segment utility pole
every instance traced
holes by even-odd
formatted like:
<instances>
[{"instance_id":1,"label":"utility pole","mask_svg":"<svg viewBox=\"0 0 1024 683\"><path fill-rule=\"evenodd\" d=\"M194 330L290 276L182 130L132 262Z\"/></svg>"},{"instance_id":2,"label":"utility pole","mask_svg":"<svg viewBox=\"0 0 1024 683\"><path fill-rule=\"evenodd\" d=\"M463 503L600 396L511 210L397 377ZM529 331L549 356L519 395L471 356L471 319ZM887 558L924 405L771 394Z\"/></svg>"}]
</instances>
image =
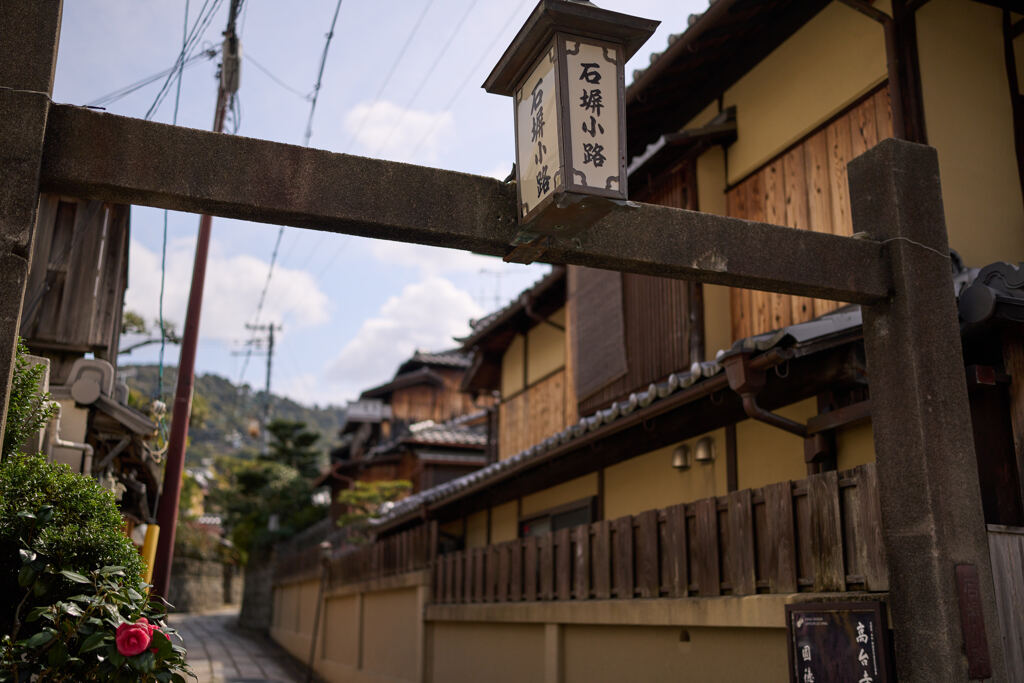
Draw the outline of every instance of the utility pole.
<instances>
[{"instance_id":1,"label":"utility pole","mask_svg":"<svg viewBox=\"0 0 1024 683\"><path fill-rule=\"evenodd\" d=\"M271 402L270 394L272 370L272 363L275 341L275 332L284 329L281 325L272 323L259 325L246 323L245 328L254 332L267 332L267 337L255 337L247 343L257 349L265 348L267 357L266 370L264 408L263 422L265 427L270 422ZM244 354L249 355L255 352L251 349L242 352L233 352L234 356Z\"/></svg>"},{"instance_id":2,"label":"utility pole","mask_svg":"<svg viewBox=\"0 0 1024 683\"><path fill-rule=\"evenodd\" d=\"M194 370L212 219L210 215L204 214L200 219L192 279L183 333L164 480L157 515L157 522L160 532L153 574L153 589L156 594L166 597L168 590L178 514L180 493L194 384ZM235 28L241 0L231 0L224 43L213 127L213 132L222 133L227 107L239 86L239 43Z\"/></svg>"}]
</instances>

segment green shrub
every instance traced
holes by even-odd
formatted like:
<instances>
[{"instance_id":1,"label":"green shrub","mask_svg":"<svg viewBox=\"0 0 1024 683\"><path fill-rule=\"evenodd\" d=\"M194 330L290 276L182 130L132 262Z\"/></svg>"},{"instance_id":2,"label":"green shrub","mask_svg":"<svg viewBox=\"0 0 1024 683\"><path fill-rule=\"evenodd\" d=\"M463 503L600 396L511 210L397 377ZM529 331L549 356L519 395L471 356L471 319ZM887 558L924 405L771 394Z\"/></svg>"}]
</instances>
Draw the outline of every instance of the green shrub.
<instances>
[{"instance_id":1,"label":"green shrub","mask_svg":"<svg viewBox=\"0 0 1024 683\"><path fill-rule=\"evenodd\" d=\"M30 547L59 566L86 573L110 565L123 566L128 577L140 577L143 570L141 557L121 529L122 521L112 493L102 488L95 480L73 473L67 466L47 462L43 456L13 453L0 460L0 594L13 595L19 592L17 579L21 566L18 551L24 547ZM0 606L0 629L8 631L13 619L13 605L5 599ZM59 598L70 595L77 589L70 582L58 582L55 595ZM45 507L52 509L52 520L43 526L32 516Z\"/></svg>"},{"instance_id":2,"label":"green shrub","mask_svg":"<svg viewBox=\"0 0 1024 683\"><path fill-rule=\"evenodd\" d=\"M45 365L32 365L25 357L28 352L22 340L19 339L12 379L6 425L3 436L2 455L4 457L16 452L25 441L40 429L45 426L53 414L55 409L49 402L49 395L39 391L41 381L45 372Z\"/></svg>"}]
</instances>

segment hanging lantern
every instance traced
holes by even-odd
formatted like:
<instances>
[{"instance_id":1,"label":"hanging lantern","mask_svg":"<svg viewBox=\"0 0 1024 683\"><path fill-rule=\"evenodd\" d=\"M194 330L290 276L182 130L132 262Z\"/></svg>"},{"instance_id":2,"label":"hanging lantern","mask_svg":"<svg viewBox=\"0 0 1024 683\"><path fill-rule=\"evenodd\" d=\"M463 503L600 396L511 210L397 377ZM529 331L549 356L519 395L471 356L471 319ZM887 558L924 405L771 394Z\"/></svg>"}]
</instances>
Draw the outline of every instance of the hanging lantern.
<instances>
[{"instance_id":1,"label":"hanging lantern","mask_svg":"<svg viewBox=\"0 0 1024 683\"><path fill-rule=\"evenodd\" d=\"M540 235L571 237L611 210L614 201L627 199L624 64L652 34L659 22L597 8L592 3L573 0L541 0L483 85L489 93L513 96L516 140L516 171L519 225L525 230Z\"/></svg>"}]
</instances>

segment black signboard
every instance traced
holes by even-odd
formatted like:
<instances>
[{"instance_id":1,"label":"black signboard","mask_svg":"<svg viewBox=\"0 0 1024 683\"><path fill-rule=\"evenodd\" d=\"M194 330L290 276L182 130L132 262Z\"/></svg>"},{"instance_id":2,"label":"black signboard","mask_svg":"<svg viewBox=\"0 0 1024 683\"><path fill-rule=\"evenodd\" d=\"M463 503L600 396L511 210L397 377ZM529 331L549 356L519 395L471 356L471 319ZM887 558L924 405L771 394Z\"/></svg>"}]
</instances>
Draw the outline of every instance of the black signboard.
<instances>
[{"instance_id":1,"label":"black signboard","mask_svg":"<svg viewBox=\"0 0 1024 683\"><path fill-rule=\"evenodd\" d=\"M786 611L789 645L790 682L795 683L887 683L891 680L888 671L888 638L883 603L876 602L810 603L787 605Z\"/></svg>"}]
</instances>

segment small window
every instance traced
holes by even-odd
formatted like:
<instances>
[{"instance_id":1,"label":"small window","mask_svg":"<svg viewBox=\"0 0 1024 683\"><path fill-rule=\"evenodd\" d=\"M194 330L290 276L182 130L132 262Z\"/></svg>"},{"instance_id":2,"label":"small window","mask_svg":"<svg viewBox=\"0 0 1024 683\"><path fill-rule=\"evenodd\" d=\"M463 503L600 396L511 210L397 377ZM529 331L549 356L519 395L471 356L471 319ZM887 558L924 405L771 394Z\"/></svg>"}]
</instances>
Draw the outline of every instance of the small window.
<instances>
[{"instance_id":1,"label":"small window","mask_svg":"<svg viewBox=\"0 0 1024 683\"><path fill-rule=\"evenodd\" d=\"M520 521L519 529L521 538L544 535L551 532L567 528L571 528L594 521L594 516L595 497L589 497L564 505L555 507L541 512Z\"/></svg>"}]
</instances>

